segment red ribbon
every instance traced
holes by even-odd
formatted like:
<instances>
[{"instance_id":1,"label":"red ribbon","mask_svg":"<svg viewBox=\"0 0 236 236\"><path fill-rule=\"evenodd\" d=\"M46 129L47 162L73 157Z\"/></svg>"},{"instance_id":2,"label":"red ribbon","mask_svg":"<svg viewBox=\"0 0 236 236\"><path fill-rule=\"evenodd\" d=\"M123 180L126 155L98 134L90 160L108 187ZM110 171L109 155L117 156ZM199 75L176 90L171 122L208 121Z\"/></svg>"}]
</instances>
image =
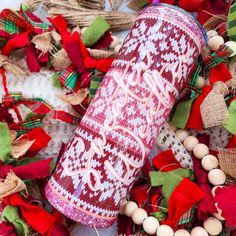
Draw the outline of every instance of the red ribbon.
<instances>
[{"instance_id":1,"label":"red ribbon","mask_svg":"<svg viewBox=\"0 0 236 236\"><path fill-rule=\"evenodd\" d=\"M206 96L210 93L211 89L212 89L211 86L206 86L203 90L202 92L193 103L188 121L186 127L189 128L193 128L199 130L203 130L203 123L201 115L200 106L204 100Z\"/></svg>"},{"instance_id":2,"label":"red ribbon","mask_svg":"<svg viewBox=\"0 0 236 236\"><path fill-rule=\"evenodd\" d=\"M211 84L213 84L218 81L226 82L227 81L231 79L232 77L232 76L229 70L225 64L226 63L220 63L220 64L210 69L210 75L209 79Z\"/></svg>"},{"instance_id":3,"label":"red ribbon","mask_svg":"<svg viewBox=\"0 0 236 236\"><path fill-rule=\"evenodd\" d=\"M20 178L24 180L34 179L38 179L45 178L49 176L50 176L50 167L52 160L52 158L48 158L50 159L37 161L26 165L15 167L12 168L12 171Z\"/></svg>"},{"instance_id":4,"label":"red ribbon","mask_svg":"<svg viewBox=\"0 0 236 236\"><path fill-rule=\"evenodd\" d=\"M52 215L42 208L38 206L32 205L25 202L19 195L20 194L14 194L4 198L3 200L7 205L16 206L20 208L21 214L27 223L35 230L41 234L44 235L53 227L56 221L56 217Z\"/></svg>"},{"instance_id":5,"label":"red ribbon","mask_svg":"<svg viewBox=\"0 0 236 236\"><path fill-rule=\"evenodd\" d=\"M32 32L30 31L26 31L26 32L16 35L14 38L10 39L2 49L3 56L4 55L9 55L11 52L12 51L19 48L25 47L29 42L29 34Z\"/></svg>"},{"instance_id":6,"label":"red ribbon","mask_svg":"<svg viewBox=\"0 0 236 236\"><path fill-rule=\"evenodd\" d=\"M181 168L179 163L176 159L171 149L167 150L158 154L157 156L152 159L152 162L155 167L161 171L166 172L180 168Z\"/></svg>"},{"instance_id":7,"label":"red ribbon","mask_svg":"<svg viewBox=\"0 0 236 236\"><path fill-rule=\"evenodd\" d=\"M172 227L176 226L175 225L183 215L185 213L190 209L198 202L203 198L205 194L202 191L198 186L187 178L184 178L180 183L175 189L171 195L168 206L168 216L167 220L162 222L162 224L166 224Z\"/></svg>"}]
</instances>

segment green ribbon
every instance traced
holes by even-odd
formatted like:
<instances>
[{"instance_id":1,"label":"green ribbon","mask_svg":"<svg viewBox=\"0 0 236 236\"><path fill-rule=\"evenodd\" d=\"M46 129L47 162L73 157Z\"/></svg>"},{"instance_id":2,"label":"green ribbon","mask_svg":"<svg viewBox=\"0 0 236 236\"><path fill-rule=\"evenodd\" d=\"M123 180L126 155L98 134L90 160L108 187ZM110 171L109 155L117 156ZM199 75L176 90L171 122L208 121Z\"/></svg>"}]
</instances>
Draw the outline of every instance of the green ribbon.
<instances>
[{"instance_id":1,"label":"green ribbon","mask_svg":"<svg viewBox=\"0 0 236 236\"><path fill-rule=\"evenodd\" d=\"M230 104L228 108L228 117L226 122L223 126L224 128L232 134L236 134L236 99L234 99Z\"/></svg>"},{"instance_id":2,"label":"green ribbon","mask_svg":"<svg viewBox=\"0 0 236 236\"><path fill-rule=\"evenodd\" d=\"M0 142L1 146L0 151L0 160L4 162L8 159L8 157L11 152L11 143L10 132L7 124L5 123L0 123Z\"/></svg>"},{"instance_id":3,"label":"green ribbon","mask_svg":"<svg viewBox=\"0 0 236 236\"><path fill-rule=\"evenodd\" d=\"M95 44L104 34L104 33L110 29L110 25L100 16L98 16L90 25L85 32L82 38L83 39L83 43L88 47L89 47Z\"/></svg>"},{"instance_id":4,"label":"green ribbon","mask_svg":"<svg viewBox=\"0 0 236 236\"><path fill-rule=\"evenodd\" d=\"M172 123L175 127L183 129L185 128L189 118L193 101L197 98L198 94L195 94L195 96L189 100L179 102L176 107L176 109L173 116L171 120L171 125Z\"/></svg>"},{"instance_id":5,"label":"green ribbon","mask_svg":"<svg viewBox=\"0 0 236 236\"><path fill-rule=\"evenodd\" d=\"M177 187L184 177L190 178L191 177L191 173L190 170L180 168L178 169L167 172L163 172L159 171L157 172L149 172L149 174L151 182L151 186L153 187L157 187L162 186L162 192L164 200L162 203L163 208L164 207L167 207L171 195L175 188Z\"/></svg>"},{"instance_id":6,"label":"green ribbon","mask_svg":"<svg viewBox=\"0 0 236 236\"><path fill-rule=\"evenodd\" d=\"M29 230L28 226L25 221L21 219L18 213L18 208L15 206L6 206L3 211L1 216L2 220L12 223L14 227L17 234L17 235L22 236L28 236L29 234Z\"/></svg>"}]
</instances>

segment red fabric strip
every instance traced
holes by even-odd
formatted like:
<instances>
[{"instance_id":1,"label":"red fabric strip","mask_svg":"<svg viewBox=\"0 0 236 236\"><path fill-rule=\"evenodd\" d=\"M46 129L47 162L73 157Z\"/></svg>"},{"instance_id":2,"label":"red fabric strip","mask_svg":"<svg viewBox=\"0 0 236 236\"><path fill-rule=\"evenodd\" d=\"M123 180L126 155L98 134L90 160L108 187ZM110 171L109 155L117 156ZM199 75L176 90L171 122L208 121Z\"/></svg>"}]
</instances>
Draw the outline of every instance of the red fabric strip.
<instances>
[{"instance_id":1,"label":"red fabric strip","mask_svg":"<svg viewBox=\"0 0 236 236\"><path fill-rule=\"evenodd\" d=\"M45 178L49 176L50 176L50 167L52 160L52 158L48 159L39 161L28 164L23 166L13 167L12 170L18 177L24 180L35 179Z\"/></svg>"},{"instance_id":2,"label":"red fabric strip","mask_svg":"<svg viewBox=\"0 0 236 236\"><path fill-rule=\"evenodd\" d=\"M7 204L12 206L16 206L20 208L21 213L23 217L30 226L35 230L41 234L44 235L52 228L56 221L56 217L55 217L39 206L31 205L27 203L17 194L14 194L4 198L3 201Z\"/></svg>"},{"instance_id":3,"label":"red fabric strip","mask_svg":"<svg viewBox=\"0 0 236 236\"><path fill-rule=\"evenodd\" d=\"M158 154L157 156L152 159L152 162L155 167L161 171L166 172L180 168L181 168L180 164L179 163L176 159L171 149L170 149L168 150L167 150Z\"/></svg>"},{"instance_id":4,"label":"red fabric strip","mask_svg":"<svg viewBox=\"0 0 236 236\"><path fill-rule=\"evenodd\" d=\"M9 55L11 52L12 51L19 48L23 48L25 46L29 43L29 37L30 31L26 31L26 32L16 35L15 37L9 40L3 48L2 51L3 55Z\"/></svg>"}]
</instances>

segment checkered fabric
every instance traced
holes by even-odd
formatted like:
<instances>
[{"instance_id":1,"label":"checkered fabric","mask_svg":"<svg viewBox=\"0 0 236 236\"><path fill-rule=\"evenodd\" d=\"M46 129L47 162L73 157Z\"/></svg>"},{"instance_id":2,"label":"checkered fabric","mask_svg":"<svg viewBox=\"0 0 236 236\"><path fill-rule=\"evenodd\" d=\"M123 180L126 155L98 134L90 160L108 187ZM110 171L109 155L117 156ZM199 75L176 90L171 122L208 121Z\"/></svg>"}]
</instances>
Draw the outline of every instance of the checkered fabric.
<instances>
[{"instance_id":1,"label":"checkered fabric","mask_svg":"<svg viewBox=\"0 0 236 236\"><path fill-rule=\"evenodd\" d=\"M67 112L58 110L54 110L55 111L52 111L51 116L54 120L55 119L62 121L73 125L78 125L81 119L81 117L76 117Z\"/></svg>"},{"instance_id":2,"label":"checkered fabric","mask_svg":"<svg viewBox=\"0 0 236 236\"><path fill-rule=\"evenodd\" d=\"M147 157L161 128L169 115L178 95L190 73L205 41L203 31L192 16L168 5L158 5L145 8L138 17L110 69L102 81L101 85L81 121L74 137L68 145L58 165L46 187L46 196L53 206L69 218L92 227L107 227L116 221L119 210Z\"/></svg>"},{"instance_id":3,"label":"checkered fabric","mask_svg":"<svg viewBox=\"0 0 236 236\"><path fill-rule=\"evenodd\" d=\"M80 76L80 74L77 70L73 65L72 65L67 68L68 69L61 71L63 72L58 73L58 79L62 85L64 87L71 91L75 91L74 90L76 83Z\"/></svg>"}]
</instances>

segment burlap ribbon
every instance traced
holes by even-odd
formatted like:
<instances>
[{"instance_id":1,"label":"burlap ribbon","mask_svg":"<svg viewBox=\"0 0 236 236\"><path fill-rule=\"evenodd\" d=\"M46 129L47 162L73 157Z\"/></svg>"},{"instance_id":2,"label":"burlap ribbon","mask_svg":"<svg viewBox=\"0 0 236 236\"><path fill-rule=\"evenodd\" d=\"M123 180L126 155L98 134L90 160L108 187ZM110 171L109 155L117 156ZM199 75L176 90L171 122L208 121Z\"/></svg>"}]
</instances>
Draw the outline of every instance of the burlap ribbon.
<instances>
[{"instance_id":1,"label":"burlap ribbon","mask_svg":"<svg viewBox=\"0 0 236 236\"><path fill-rule=\"evenodd\" d=\"M100 59L111 58L115 56L115 53L111 51L104 50L92 49L88 49L88 51L91 57L95 58L96 59Z\"/></svg>"},{"instance_id":2,"label":"burlap ribbon","mask_svg":"<svg viewBox=\"0 0 236 236\"><path fill-rule=\"evenodd\" d=\"M25 154L29 149L35 141L36 140L31 141L24 139L18 141L14 141L12 142L12 146L11 153L12 157L17 159Z\"/></svg>"},{"instance_id":3,"label":"burlap ribbon","mask_svg":"<svg viewBox=\"0 0 236 236\"><path fill-rule=\"evenodd\" d=\"M11 63L12 62L9 62L8 58L0 53L0 68L4 68L4 70L10 73L13 73L14 75L21 76L26 76L26 74L21 68L16 65Z\"/></svg>"},{"instance_id":4,"label":"burlap ribbon","mask_svg":"<svg viewBox=\"0 0 236 236\"><path fill-rule=\"evenodd\" d=\"M23 181L19 178L12 172L11 172L7 175L6 179L1 182L0 183L0 199L4 198L5 197L21 191L26 190L26 187Z\"/></svg>"},{"instance_id":5,"label":"burlap ribbon","mask_svg":"<svg viewBox=\"0 0 236 236\"><path fill-rule=\"evenodd\" d=\"M215 83L212 90L206 97L202 103L200 107L201 115L203 123L205 128L208 128L220 125L224 123L227 119L228 115L227 108L227 106L223 97L229 93L228 85L223 82L219 81Z\"/></svg>"},{"instance_id":6,"label":"burlap ribbon","mask_svg":"<svg viewBox=\"0 0 236 236\"><path fill-rule=\"evenodd\" d=\"M53 49L52 39L52 35L51 32L46 32L35 36L34 37L31 42L35 45L35 48L39 50L43 53L51 52Z\"/></svg>"},{"instance_id":7,"label":"burlap ribbon","mask_svg":"<svg viewBox=\"0 0 236 236\"><path fill-rule=\"evenodd\" d=\"M219 149L218 152L218 157L221 169L227 174L232 177L235 178L236 178L236 149L234 148L228 148L226 149Z\"/></svg>"},{"instance_id":8,"label":"burlap ribbon","mask_svg":"<svg viewBox=\"0 0 236 236\"><path fill-rule=\"evenodd\" d=\"M62 47L62 49L58 51L54 54L53 53L52 64L54 68L56 69L54 70L62 71L68 68L71 64L72 63L67 54L65 50Z\"/></svg>"},{"instance_id":9,"label":"burlap ribbon","mask_svg":"<svg viewBox=\"0 0 236 236\"><path fill-rule=\"evenodd\" d=\"M89 90L87 89L80 89L79 91L71 94L66 95L66 94L59 95L58 98L62 100L62 101L71 105L78 105L82 103L85 98L86 98L89 93Z\"/></svg>"}]
</instances>

